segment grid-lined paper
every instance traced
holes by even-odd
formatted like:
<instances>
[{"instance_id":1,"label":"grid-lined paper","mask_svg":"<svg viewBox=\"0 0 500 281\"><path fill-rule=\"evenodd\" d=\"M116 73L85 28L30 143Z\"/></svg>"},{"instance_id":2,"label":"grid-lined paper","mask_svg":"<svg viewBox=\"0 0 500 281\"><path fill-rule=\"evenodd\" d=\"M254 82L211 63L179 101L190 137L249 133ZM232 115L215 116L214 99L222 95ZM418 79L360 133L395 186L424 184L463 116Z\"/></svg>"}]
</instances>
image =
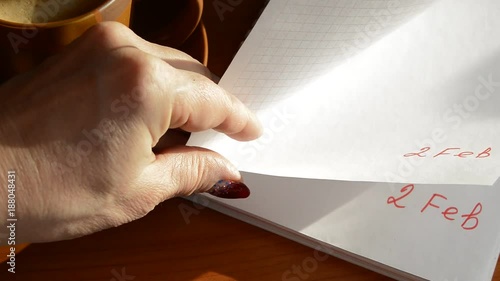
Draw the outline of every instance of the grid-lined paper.
<instances>
[{"instance_id":1,"label":"grid-lined paper","mask_svg":"<svg viewBox=\"0 0 500 281\"><path fill-rule=\"evenodd\" d=\"M236 217L242 215L258 226L279 226L269 229L310 246L321 244L352 261L354 257L362 257L363 266L404 273L393 277L399 280L490 280L500 251L498 213L500 165L500 94L500 16L500 0L439 0L417 16L409 16L413 9L421 9L407 1L408 15L401 10L400 27L395 22L374 36L377 42L368 42L344 57L329 51L343 42L353 43L358 29L350 30L360 14L353 14L352 7L370 3L375 4L383 1L358 1L342 9L328 4L349 4L349 1L313 1L323 5L321 10L303 6L307 2L278 1L268 7L259 27L255 28L226 75L223 87L233 87L235 83L268 70L257 78L265 83L271 77L286 87L304 88L291 97L256 113L263 124L263 135L253 142L238 142L213 131L193 134L188 142L189 146L201 146L217 152L237 166L253 193L247 200L236 201L221 200ZM278 28L298 35L304 29L310 14L320 13L347 15L350 25L336 24L333 18L316 16L316 20L338 30L303 44L305 34L298 36L300 44L285 38L290 33L276 32L278 23L286 23ZM276 99L273 82L263 86L248 86L255 96L267 95ZM265 56L281 44L289 44L285 54L265 57L265 62L256 61L256 56ZM306 63L299 60L305 57L312 61L315 56L320 57L310 69L301 69ZM281 76L290 65L298 72L287 78ZM319 73L320 77L308 86L303 84ZM246 102L262 106L250 96ZM321 67L335 66L323 74ZM289 20L302 22L294 26ZM319 49L325 51L320 55L314 53ZM429 153L413 154L426 149Z\"/></svg>"},{"instance_id":2,"label":"grid-lined paper","mask_svg":"<svg viewBox=\"0 0 500 281\"><path fill-rule=\"evenodd\" d=\"M310 178L422 183L471 184L492 184L500 174L500 158L496 155L477 161L481 158L460 159L460 151L472 151L476 157L484 151L500 146L500 126L498 122L498 95L488 94L489 81L498 81L500 71L497 60L500 41L498 36L500 3L496 0L484 0L484 5L477 4L476 0L442 0L428 6L417 16L407 16L417 9L422 9L423 2L405 1L406 9L391 9L403 16L397 19L406 22L389 32L388 28L378 33L378 40L364 47L361 52L346 59L333 48L324 48L319 61L310 62L321 44L330 44L337 47L353 39L334 41L341 34L358 35L346 22L356 22L362 7L373 9L369 4L390 3L383 1L358 1L350 6L338 6L345 2L331 0L322 9L311 8L299 2L285 1L270 2L261 18L261 25L255 27L222 81L222 86L236 94L254 109L263 126L263 137L249 143L232 142L226 137L215 133L197 134L190 138L189 145L202 146L217 151L232 161L243 171L276 175ZM301 13L309 14L335 13L345 17L341 24L336 24L338 17L328 18L330 25L345 32L314 33L310 36L325 34L321 40L299 40L300 44L290 39L274 40L275 36L307 35L301 32L312 18L307 16L298 23ZM407 153L418 151L425 147L432 147L432 153L410 172L403 170ZM297 44L292 48L271 47L274 44ZM448 148L447 158L433 157ZM277 51L285 52L279 55L265 55ZM469 110L462 115L456 110L465 109ZM241 96L243 87L247 96ZM304 42L313 46L300 46ZM322 67L332 67L322 72Z\"/></svg>"},{"instance_id":3,"label":"grid-lined paper","mask_svg":"<svg viewBox=\"0 0 500 281\"><path fill-rule=\"evenodd\" d=\"M250 36L245 44L251 48L251 53L237 55L227 73L234 73L230 79L222 79L221 85L231 91L253 110L269 106L298 90L332 67L367 47L429 5L433 0L402 0L398 1L378 0L271 0L265 12L255 27L254 32L263 32L264 36Z\"/></svg>"}]
</instances>

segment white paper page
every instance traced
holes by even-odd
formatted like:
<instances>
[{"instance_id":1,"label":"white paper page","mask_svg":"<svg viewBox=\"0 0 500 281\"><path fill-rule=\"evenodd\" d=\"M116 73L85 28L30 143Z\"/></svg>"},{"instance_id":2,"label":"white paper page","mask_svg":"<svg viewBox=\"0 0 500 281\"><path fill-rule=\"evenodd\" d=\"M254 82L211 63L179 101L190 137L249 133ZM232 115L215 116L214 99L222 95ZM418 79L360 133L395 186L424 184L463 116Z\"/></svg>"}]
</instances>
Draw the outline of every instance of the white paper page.
<instances>
[{"instance_id":1,"label":"white paper page","mask_svg":"<svg viewBox=\"0 0 500 281\"><path fill-rule=\"evenodd\" d=\"M297 22L280 22L280 16L269 17L283 12L278 4L296 1L272 1L262 16L262 22L249 37L221 82L222 86L235 94L257 111L265 129L263 137L251 143L239 143L217 133L195 134L188 144L204 146L219 152L238 165L241 170L263 174L293 177L382 182L399 182L491 185L500 175L500 58L500 2L495 0L443 0L427 6L410 20L377 40L355 55L340 62L333 62L334 67L315 80L309 79L322 71L299 73L309 75L308 79L299 79L288 95L288 88L279 86L283 79L296 79L285 72L276 83L274 73L262 73L259 79L244 76L255 67L249 60L255 58L266 43L265 38L276 25L289 29ZM271 56L266 68L280 70L283 66L275 62ZM283 50L293 59L296 50L280 46L278 50ZM342 3L346 1L307 1L307 3ZM317 60L329 59L320 52ZM290 62L285 68L295 69L294 63ZM268 84L275 85L271 92L267 92ZM335 31L324 31L323 34L335 34ZM357 3L368 3L373 1L353 1ZM314 47L307 51L315 55ZM302 25L306 24L308 17L304 17ZM294 36L304 36L300 31ZM249 85L242 86L243 81Z\"/></svg>"},{"instance_id":2,"label":"white paper page","mask_svg":"<svg viewBox=\"0 0 500 281\"><path fill-rule=\"evenodd\" d=\"M271 106L302 89L334 66L340 64L374 43L388 33L404 23L436 1L434 0L271 0L227 71L222 78L220 84L231 89L246 105L255 110L260 110Z\"/></svg>"},{"instance_id":3,"label":"white paper page","mask_svg":"<svg viewBox=\"0 0 500 281\"><path fill-rule=\"evenodd\" d=\"M500 249L500 223L498 219L500 196L500 180L493 188L485 186L415 185L401 192L405 184L367 183L287 178L244 173L245 181L251 188L252 194L247 200L234 200L214 199L312 238L420 277L430 280L469 281L491 280ZM469 220L461 216L474 213ZM393 196L398 207L390 200ZM447 212L448 219L442 214Z\"/></svg>"}]
</instances>

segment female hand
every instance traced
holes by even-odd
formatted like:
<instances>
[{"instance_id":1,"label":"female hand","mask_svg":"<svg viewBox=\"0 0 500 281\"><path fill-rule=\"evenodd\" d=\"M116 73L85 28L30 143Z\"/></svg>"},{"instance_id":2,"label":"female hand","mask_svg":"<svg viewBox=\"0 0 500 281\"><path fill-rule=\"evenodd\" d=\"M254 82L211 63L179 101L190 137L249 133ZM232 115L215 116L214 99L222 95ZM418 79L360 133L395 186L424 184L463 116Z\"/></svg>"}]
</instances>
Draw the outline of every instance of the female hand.
<instances>
[{"instance_id":1,"label":"female hand","mask_svg":"<svg viewBox=\"0 0 500 281\"><path fill-rule=\"evenodd\" d=\"M219 179L240 181L240 174L229 162L217 153L199 148L173 145L166 133L179 129L189 132L215 129L237 140L253 140L261 134L261 127L252 113L238 100L210 80L210 72L202 65L184 53L144 41L123 25L116 23L102 23L92 28L61 53L49 59L33 71L15 78L0 86L0 178L2 186L6 186L8 170L16 170L16 233L18 242L42 242L73 238L123 224L144 216L162 201L176 196L208 191ZM0 190L0 220L6 223L7 189ZM2 227L4 233L9 229Z\"/></svg>"}]
</instances>

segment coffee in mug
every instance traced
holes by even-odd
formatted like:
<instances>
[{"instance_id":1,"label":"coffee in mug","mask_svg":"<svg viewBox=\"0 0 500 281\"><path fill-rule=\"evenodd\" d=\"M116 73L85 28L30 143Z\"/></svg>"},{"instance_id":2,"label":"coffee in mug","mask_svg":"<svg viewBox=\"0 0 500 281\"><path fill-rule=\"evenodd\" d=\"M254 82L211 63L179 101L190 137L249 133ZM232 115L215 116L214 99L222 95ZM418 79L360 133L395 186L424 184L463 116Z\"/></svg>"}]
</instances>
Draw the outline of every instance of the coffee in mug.
<instances>
[{"instance_id":1,"label":"coffee in mug","mask_svg":"<svg viewBox=\"0 0 500 281\"><path fill-rule=\"evenodd\" d=\"M66 0L62 1L46 0L0 0L0 19L7 21L26 24L39 23L45 23L69 19L85 14L97 8L105 2L101 0Z\"/></svg>"},{"instance_id":2,"label":"coffee in mug","mask_svg":"<svg viewBox=\"0 0 500 281\"><path fill-rule=\"evenodd\" d=\"M0 83L18 74L28 71L50 56L61 50L92 26L103 21L115 21L120 22L128 26L131 12L132 0L0 0L0 60L1 64L0 71Z\"/></svg>"}]
</instances>

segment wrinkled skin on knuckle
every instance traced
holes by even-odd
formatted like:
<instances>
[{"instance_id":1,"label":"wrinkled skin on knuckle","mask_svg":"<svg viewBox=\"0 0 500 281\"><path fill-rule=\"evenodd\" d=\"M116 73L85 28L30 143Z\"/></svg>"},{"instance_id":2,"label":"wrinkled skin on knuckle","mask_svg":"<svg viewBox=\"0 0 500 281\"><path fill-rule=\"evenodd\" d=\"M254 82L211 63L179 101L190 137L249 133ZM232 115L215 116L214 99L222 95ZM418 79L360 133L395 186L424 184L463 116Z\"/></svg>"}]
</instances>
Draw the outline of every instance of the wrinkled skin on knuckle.
<instances>
[{"instance_id":1,"label":"wrinkled skin on knuckle","mask_svg":"<svg viewBox=\"0 0 500 281\"><path fill-rule=\"evenodd\" d=\"M187 172L184 176L185 180L183 181L183 185L179 186L177 196L188 196L194 193L198 190L203 190L205 191L212 187L215 182L220 179L216 176L221 167L225 165L221 159L215 152L204 149L199 150L204 152L203 157L191 156L182 157L178 168Z\"/></svg>"},{"instance_id":2,"label":"wrinkled skin on knuckle","mask_svg":"<svg viewBox=\"0 0 500 281\"><path fill-rule=\"evenodd\" d=\"M96 69L96 79L98 82L97 86L101 86L100 89L104 90L103 94L110 95L112 99L124 97L128 98L127 101L130 108L135 108L137 104L144 102L147 96L143 96L147 89L149 80L151 80L151 63L148 59L144 57L141 51L133 47L123 47L109 52L106 59L102 61L100 65Z\"/></svg>"},{"instance_id":3,"label":"wrinkled skin on knuckle","mask_svg":"<svg viewBox=\"0 0 500 281\"><path fill-rule=\"evenodd\" d=\"M163 61L153 56L145 55L139 50L132 48L123 48L117 51L119 58L119 62L111 69L116 69L117 73L115 79L117 84L122 84L123 89L120 92L128 98L137 115L150 130L152 140L152 144L156 143L170 126L172 110L172 102L176 93L175 82L169 81L175 77L175 70Z\"/></svg>"},{"instance_id":4,"label":"wrinkled skin on knuckle","mask_svg":"<svg viewBox=\"0 0 500 281\"><path fill-rule=\"evenodd\" d=\"M170 171L170 176L169 182L167 187L172 197L187 196L191 195L194 191L196 186L198 186L200 178L204 172L203 166L199 158L190 156L191 155L178 154L177 158L172 167L167 167ZM179 171L185 171L181 176Z\"/></svg>"},{"instance_id":5,"label":"wrinkled skin on knuckle","mask_svg":"<svg viewBox=\"0 0 500 281\"><path fill-rule=\"evenodd\" d=\"M221 88L208 79L200 76L190 79L190 87L186 87L181 95L183 95L176 104L177 107L184 110L178 110L177 120L181 120L181 128L186 130L195 132L205 130L209 128L213 125L223 121L223 114L210 114L211 109L225 108L229 101L227 95L222 88ZM201 108L206 118L200 118L200 111L194 111L193 108ZM218 119L214 119L216 115Z\"/></svg>"}]
</instances>

